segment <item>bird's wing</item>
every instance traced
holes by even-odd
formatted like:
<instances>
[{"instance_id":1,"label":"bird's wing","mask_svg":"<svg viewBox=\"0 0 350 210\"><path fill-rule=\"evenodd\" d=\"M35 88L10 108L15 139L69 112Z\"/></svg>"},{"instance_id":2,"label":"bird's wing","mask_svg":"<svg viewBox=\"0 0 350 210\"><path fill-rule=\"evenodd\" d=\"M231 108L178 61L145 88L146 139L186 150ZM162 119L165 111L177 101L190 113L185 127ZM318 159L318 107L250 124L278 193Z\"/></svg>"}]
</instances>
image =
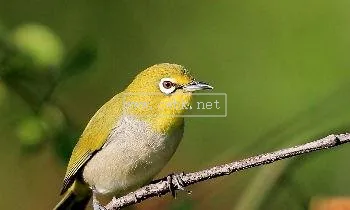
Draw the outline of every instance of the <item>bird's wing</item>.
<instances>
[{"instance_id":1,"label":"bird's wing","mask_svg":"<svg viewBox=\"0 0 350 210\"><path fill-rule=\"evenodd\" d=\"M111 131L120 117L122 111L122 107L121 101L117 95L100 108L91 119L84 131L78 142L74 148L68 164L61 192L61 194L65 193L74 181L78 172L82 167L96 152L102 148L108 138Z\"/></svg>"}]
</instances>

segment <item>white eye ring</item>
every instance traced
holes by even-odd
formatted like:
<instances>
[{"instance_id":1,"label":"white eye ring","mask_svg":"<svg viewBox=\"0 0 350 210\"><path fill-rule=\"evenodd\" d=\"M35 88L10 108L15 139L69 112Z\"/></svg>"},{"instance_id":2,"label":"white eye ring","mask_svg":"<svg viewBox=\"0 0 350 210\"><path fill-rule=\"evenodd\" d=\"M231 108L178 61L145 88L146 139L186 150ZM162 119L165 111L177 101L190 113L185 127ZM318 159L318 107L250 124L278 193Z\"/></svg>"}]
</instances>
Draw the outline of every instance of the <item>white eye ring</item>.
<instances>
[{"instance_id":1,"label":"white eye ring","mask_svg":"<svg viewBox=\"0 0 350 210\"><path fill-rule=\"evenodd\" d=\"M162 92L168 95L169 94L173 93L176 89L175 84L175 80L171 78L162 78L160 82L159 83L159 87L161 91Z\"/></svg>"}]
</instances>

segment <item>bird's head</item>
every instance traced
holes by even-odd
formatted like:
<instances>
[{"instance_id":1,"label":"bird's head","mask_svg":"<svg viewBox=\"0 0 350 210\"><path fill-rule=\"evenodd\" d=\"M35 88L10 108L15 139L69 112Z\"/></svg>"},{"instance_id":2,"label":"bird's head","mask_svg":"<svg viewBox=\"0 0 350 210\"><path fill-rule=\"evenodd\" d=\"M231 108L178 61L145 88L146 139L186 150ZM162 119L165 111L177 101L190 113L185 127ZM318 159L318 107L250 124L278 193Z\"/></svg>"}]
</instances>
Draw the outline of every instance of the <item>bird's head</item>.
<instances>
[{"instance_id":1,"label":"bird's head","mask_svg":"<svg viewBox=\"0 0 350 210\"><path fill-rule=\"evenodd\" d=\"M141 72L136 77L123 93L123 106L124 110L127 114L131 114L148 121L158 129L161 130L168 129L171 124L175 123L180 116L188 109L192 98L192 93L195 91L207 89L213 89L213 87L203 82L197 82L183 66L175 64L164 63L152 66Z\"/></svg>"}]
</instances>

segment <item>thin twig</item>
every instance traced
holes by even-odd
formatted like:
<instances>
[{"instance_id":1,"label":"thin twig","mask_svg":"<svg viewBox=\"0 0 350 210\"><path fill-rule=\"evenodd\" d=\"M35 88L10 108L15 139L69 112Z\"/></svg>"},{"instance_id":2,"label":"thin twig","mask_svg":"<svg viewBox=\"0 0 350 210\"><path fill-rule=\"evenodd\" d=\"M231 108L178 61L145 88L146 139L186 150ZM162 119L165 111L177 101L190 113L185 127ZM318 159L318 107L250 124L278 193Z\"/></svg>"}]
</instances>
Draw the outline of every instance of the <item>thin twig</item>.
<instances>
[{"instance_id":1,"label":"thin twig","mask_svg":"<svg viewBox=\"0 0 350 210\"><path fill-rule=\"evenodd\" d=\"M311 152L335 147L350 142L350 133L344 133L346 134L333 135L333 134L319 140L289 148L284 149L269 153L259 155L222 165L213 167L212 168L196 172L185 174L179 174L179 175L183 181L184 187L206 180L222 176L231 174L235 172L258 166L272 163L276 161ZM143 187L137 190L117 199L113 199L106 207L107 210L114 210L137 203L152 197L163 195L169 192L169 184L166 178L164 178L157 182ZM177 186L174 180L172 182L173 186Z\"/></svg>"}]
</instances>

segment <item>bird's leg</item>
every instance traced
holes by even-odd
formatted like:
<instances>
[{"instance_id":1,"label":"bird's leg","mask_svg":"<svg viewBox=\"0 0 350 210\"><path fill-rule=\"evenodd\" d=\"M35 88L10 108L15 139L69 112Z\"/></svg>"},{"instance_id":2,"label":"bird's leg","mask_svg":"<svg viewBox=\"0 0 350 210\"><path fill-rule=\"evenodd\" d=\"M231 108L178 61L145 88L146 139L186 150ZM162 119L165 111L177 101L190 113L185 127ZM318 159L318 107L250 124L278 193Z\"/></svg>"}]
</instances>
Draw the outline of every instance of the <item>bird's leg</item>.
<instances>
[{"instance_id":1,"label":"bird's leg","mask_svg":"<svg viewBox=\"0 0 350 210\"><path fill-rule=\"evenodd\" d=\"M182 177L184 173L180 173L182 174L171 174L167 176L167 178L168 186L169 190L174 198L176 198L176 190L180 190L185 191L184 186L185 188L185 184L183 180L182 181ZM190 191L187 192L190 193Z\"/></svg>"},{"instance_id":2,"label":"bird's leg","mask_svg":"<svg viewBox=\"0 0 350 210\"><path fill-rule=\"evenodd\" d=\"M92 197L93 201L93 209L96 210L108 210L102 205L101 205L97 198L97 193L95 188L92 188L93 193Z\"/></svg>"}]
</instances>

